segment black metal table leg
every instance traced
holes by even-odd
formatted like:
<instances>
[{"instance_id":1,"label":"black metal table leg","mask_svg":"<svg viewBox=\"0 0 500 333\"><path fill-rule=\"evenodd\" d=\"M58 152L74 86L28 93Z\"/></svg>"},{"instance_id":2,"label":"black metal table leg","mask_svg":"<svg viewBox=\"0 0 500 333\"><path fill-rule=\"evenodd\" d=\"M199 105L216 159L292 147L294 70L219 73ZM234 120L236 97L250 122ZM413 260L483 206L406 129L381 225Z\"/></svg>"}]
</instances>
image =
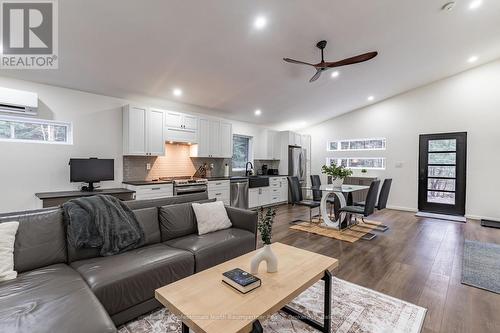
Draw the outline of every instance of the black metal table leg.
<instances>
[{"instance_id":1,"label":"black metal table leg","mask_svg":"<svg viewBox=\"0 0 500 333\"><path fill-rule=\"evenodd\" d=\"M182 324L182 333L189 333L189 328L183 321Z\"/></svg>"},{"instance_id":2,"label":"black metal table leg","mask_svg":"<svg viewBox=\"0 0 500 333\"><path fill-rule=\"evenodd\" d=\"M325 271L324 275L322 279L325 283L324 302L324 315L323 324L294 309L288 306L283 307L282 310L287 313L299 320L320 331L326 333L330 333L331 327L331 286L332 276L330 271Z\"/></svg>"},{"instance_id":3,"label":"black metal table leg","mask_svg":"<svg viewBox=\"0 0 500 333\"><path fill-rule=\"evenodd\" d=\"M253 322L252 329L251 333L263 333L263 329L259 320L257 320Z\"/></svg>"}]
</instances>

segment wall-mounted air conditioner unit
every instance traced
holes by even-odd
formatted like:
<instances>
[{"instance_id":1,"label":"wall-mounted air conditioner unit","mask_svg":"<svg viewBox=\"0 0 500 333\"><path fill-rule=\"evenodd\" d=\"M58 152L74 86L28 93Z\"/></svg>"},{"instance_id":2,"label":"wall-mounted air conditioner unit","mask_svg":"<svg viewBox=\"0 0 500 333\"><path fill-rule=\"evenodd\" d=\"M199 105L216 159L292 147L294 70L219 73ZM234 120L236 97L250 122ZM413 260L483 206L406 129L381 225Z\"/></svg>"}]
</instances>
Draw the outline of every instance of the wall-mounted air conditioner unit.
<instances>
[{"instance_id":1,"label":"wall-mounted air conditioner unit","mask_svg":"<svg viewBox=\"0 0 500 333\"><path fill-rule=\"evenodd\" d=\"M38 96L36 93L12 89L0 87L0 112L4 112L21 114L28 115L37 115L38 107Z\"/></svg>"}]
</instances>

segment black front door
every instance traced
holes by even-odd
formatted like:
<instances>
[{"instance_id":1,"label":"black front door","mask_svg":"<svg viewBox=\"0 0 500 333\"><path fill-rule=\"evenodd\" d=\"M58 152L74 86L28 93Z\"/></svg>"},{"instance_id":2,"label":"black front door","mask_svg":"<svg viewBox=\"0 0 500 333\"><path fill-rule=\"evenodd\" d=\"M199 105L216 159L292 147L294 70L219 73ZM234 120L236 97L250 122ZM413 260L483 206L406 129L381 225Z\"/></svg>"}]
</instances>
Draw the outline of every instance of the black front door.
<instances>
[{"instance_id":1,"label":"black front door","mask_svg":"<svg viewBox=\"0 0 500 333\"><path fill-rule=\"evenodd\" d=\"M419 211L443 214L463 216L465 214L466 186L466 166L467 132L461 132L459 133L454 133L432 134L420 135L419 162L419 194L418 207Z\"/></svg>"}]
</instances>

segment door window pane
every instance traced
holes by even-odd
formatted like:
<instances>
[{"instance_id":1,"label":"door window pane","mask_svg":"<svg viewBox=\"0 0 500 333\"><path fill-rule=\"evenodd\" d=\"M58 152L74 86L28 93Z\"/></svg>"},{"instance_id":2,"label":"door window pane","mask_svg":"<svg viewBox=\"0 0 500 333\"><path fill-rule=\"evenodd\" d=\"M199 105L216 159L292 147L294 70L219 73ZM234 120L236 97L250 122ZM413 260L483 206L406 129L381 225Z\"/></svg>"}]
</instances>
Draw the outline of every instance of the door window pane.
<instances>
[{"instance_id":1,"label":"door window pane","mask_svg":"<svg viewBox=\"0 0 500 333\"><path fill-rule=\"evenodd\" d=\"M448 191L455 191L455 180L453 179L437 179L432 178L428 179L428 189L430 190L434 190L443 191L441 190Z\"/></svg>"},{"instance_id":2,"label":"door window pane","mask_svg":"<svg viewBox=\"0 0 500 333\"><path fill-rule=\"evenodd\" d=\"M455 203L455 193L446 192L428 191L427 197L427 201L431 203L436 203L454 205Z\"/></svg>"},{"instance_id":3,"label":"door window pane","mask_svg":"<svg viewBox=\"0 0 500 333\"><path fill-rule=\"evenodd\" d=\"M454 166L428 166L428 176L431 177L440 177L455 178L456 176L456 167Z\"/></svg>"},{"instance_id":4,"label":"door window pane","mask_svg":"<svg viewBox=\"0 0 500 333\"><path fill-rule=\"evenodd\" d=\"M429 150L430 152L441 151L456 151L456 139L447 139L445 140L429 140Z\"/></svg>"},{"instance_id":5,"label":"door window pane","mask_svg":"<svg viewBox=\"0 0 500 333\"><path fill-rule=\"evenodd\" d=\"M428 163L431 164L446 164L455 165L456 163L456 153L429 153L428 156Z\"/></svg>"}]
</instances>

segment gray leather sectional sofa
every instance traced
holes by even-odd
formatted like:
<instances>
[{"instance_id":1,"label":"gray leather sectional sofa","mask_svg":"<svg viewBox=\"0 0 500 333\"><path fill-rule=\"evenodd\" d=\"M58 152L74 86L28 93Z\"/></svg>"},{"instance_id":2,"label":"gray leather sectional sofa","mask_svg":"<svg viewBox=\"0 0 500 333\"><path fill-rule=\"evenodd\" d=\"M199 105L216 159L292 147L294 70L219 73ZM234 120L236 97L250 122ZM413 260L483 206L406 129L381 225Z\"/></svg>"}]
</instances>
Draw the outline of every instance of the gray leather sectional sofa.
<instances>
[{"instance_id":1,"label":"gray leather sectional sofa","mask_svg":"<svg viewBox=\"0 0 500 333\"><path fill-rule=\"evenodd\" d=\"M255 212L226 207L230 219L233 224L232 228L198 236L195 216L189 201L206 201L206 195L194 195L152 200L132 201L127 203L135 213L145 232L146 240L143 247L112 256L100 257L96 249L74 249L66 241L62 210L57 208L0 215L0 222L19 221L20 225L16 236L14 256L18 278L0 283L0 332L76 332L95 333L115 332L117 326L161 306L154 298L155 289L255 249L257 216Z\"/></svg>"}]
</instances>

